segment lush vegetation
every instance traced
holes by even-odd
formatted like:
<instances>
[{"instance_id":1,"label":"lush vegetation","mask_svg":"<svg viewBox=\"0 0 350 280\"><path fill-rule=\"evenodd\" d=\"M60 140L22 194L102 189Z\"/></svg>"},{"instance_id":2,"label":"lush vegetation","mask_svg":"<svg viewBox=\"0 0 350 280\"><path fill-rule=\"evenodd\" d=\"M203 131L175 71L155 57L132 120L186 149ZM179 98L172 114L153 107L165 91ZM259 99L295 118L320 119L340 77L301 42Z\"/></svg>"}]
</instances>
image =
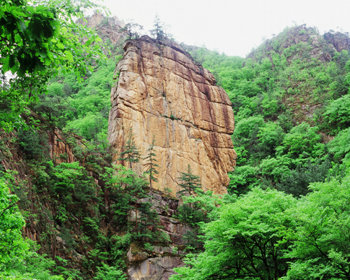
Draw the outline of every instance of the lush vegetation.
<instances>
[{"instance_id":1,"label":"lush vegetation","mask_svg":"<svg viewBox=\"0 0 350 280\"><path fill-rule=\"evenodd\" d=\"M106 139L110 104L110 90L117 77L113 77L115 65L121 57L121 47L108 45L101 47L95 33L72 19L82 15L82 7L94 6L88 1L81 1L78 6L66 0L41 1L5 0L0 16L0 70L2 75L0 109L0 205L0 275L2 279L126 279L126 254L131 245L152 253L152 244L169 245L169 237L162 234L156 212L152 208L149 188L158 176L154 145L150 145L147 155L140 155L134 143L132 130L119 157L125 166L113 166ZM350 93L350 56L347 50L336 52L314 29L301 26L287 29L252 52L247 58L229 57L201 48L185 46L197 61L213 72L218 82L228 92L235 114L236 125L233 141L238 155L236 169L230 175L229 193L222 197L202 192L199 178L190 169L179 175L179 198L182 202L173 216L191 228L184 237L185 245L179 249L187 254L184 267L176 269L175 279L350 279L350 208ZM49 142L54 138L67 150L59 156L50 154ZM131 169L141 158L146 160L146 174L138 176ZM160 41L167 36L157 20L152 34ZM137 37L131 25L126 25L124 32L132 37ZM8 80L9 70L15 76ZM37 242L23 238L25 234Z\"/></svg>"},{"instance_id":2,"label":"lush vegetation","mask_svg":"<svg viewBox=\"0 0 350 280\"><path fill-rule=\"evenodd\" d=\"M202 219L199 224L200 240L204 243L202 252L187 255L186 266L175 270L179 273L171 279L348 279L350 270L349 253L349 211L346 205L350 195L349 174L349 110L348 102L349 92L348 71L350 63L348 51L337 52L331 49L328 44L314 29L301 26L286 29L283 33L263 44L259 49L255 50L239 65L226 66L239 59L196 48L190 49L196 59L212 69L231 99L235 113L236 125L233 140L238 155L236 169L230 176L229 196L236 201L227 202L209 212L210 220ZM295 38L299 38L300 43L294 44ZM316 35L318 40L312 40Z\"/></svg>"}]
</instances>

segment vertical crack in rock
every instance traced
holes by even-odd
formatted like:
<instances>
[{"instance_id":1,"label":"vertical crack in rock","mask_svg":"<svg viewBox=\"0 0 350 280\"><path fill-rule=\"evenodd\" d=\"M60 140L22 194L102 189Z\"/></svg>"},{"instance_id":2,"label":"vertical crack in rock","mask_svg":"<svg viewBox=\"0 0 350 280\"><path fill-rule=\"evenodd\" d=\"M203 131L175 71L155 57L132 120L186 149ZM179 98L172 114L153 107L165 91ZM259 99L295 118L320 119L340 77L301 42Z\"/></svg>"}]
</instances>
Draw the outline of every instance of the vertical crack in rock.
<instances>
[{"instance_id":1,"label":"vertical crack in rock","mask_svg":"<svg viewBox=\"0 0 350 280\"><path fill-rule=\"evenodd\" d=\"M123 59L119 63L116 71L120 73L118 83L112 90L111 96L112 104L109 121L109 141L115 152L113 161L118 162L119 156L131 128L135 143L141 155L145 155L154 138L156 143L154 148L158 165L158 182L153 182L152 187L161 191L169 188L174 196L179 189L177 180L182 172L187 172L187 165L191 166L193 174L200 176L202 185L204 190L211 190L219 194L225 193L229 180L227 173L234 168L236 155L234 151L231 138L234 128L234 118L230 100L222 88L218 87L212 74L208 71L194 62L190 55L174 42L166 41L159 42L143 35L140 39L127 41L124 48L125 52ZM142 160L137 164L133 164L133 169L139 173L145 172Z\"/></svg>"}]
</instances>

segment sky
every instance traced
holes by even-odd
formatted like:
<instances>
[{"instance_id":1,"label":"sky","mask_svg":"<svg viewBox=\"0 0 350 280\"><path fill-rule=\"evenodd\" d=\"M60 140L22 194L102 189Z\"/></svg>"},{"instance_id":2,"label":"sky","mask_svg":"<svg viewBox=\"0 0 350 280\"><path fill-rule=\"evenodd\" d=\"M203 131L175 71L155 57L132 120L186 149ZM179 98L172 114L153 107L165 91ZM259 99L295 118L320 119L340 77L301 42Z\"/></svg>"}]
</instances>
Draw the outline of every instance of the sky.
<instances>
[{"instance_id":1,"label":"sky","mask_svg":"<svg viewBox=\"0 0 350 280\"><path fill-rule=\"evenodd\" d=\"M116 16L125 22L133 22L143 25L145 30L150 30L157 15L165 26L168 33L172 34L176 41L198 46L204 46L212 50L234 56L245 56L254 48L258 47L263 41L281 32L285 27L303 24L317 28L321 34L330 30L345 32L350 32L350 0L229 0L100 0L110 11L112 16Z\"/></svg>"}]
</instances>

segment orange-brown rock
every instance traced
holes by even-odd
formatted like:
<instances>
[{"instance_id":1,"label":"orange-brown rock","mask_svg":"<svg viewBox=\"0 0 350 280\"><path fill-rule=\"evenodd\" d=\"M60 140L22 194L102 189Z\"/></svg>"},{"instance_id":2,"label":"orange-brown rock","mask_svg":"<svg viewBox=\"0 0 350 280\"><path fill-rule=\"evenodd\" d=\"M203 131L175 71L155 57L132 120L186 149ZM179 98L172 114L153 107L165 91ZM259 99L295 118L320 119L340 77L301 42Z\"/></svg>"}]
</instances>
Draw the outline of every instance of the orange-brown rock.
<instances>
[{"instance_id":1,"label":"orange-brown rock","mask_svg":"<svg viewBox=\"0 0 350 280\"><path fill-rule=\"evenodd\" d=\"M229 180L227 172L233 170L236 156L231 138L234 128L234 118L230 100L224 90L216 85L216 81L213 75L201 66L195 63L189 54L178 45L170 41L162 42L144 36L139 39L126 41L124 57L117 66L118 82L111 92L112 106L109 122L109 140L115 151L114 159L117 163L119 156L128 138L129 132L132 131L134 141L141 155L145 156L151 143L155 139L154 149L158 166L157 173L158 182L152 184L153 188L164 191L170 189L173 195L179 190L179 177L190 165L193 174L200 176L202 185L204 190L212 190L216 193L225 193ZM145 170L145 161L141 159L139 163L133 165L133 169L140 174Z\"/></svg>"}]
</instances>

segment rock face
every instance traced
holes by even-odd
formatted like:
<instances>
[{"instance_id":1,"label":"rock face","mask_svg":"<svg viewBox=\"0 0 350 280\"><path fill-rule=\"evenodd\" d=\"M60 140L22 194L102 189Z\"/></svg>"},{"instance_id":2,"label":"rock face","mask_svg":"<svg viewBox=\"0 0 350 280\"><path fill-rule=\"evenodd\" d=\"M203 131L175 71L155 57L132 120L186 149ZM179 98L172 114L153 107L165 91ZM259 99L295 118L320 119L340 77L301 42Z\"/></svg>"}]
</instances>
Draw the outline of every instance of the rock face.
<instances>
[{"instance_id":1,"label":"rock face","mask_svg":"<svg viewBox=\"0 0 350 280\"><path fill-rule=\"evenodd\" d=\"M83 24L85 24L90 28L95 29L103 41L109 41L113 45L120 45L120 44L125 36L124 32L122 30L123 25L124 27L124 23L117 18L115 17L105 17L103 14L96 12L94 14L89 17L86 18L86 24L84 21Z\"/></svg>"},{"instance_id":2,"label":"rock face","mask_svg":"<svg viewBox=\"0 0 350 280\"><path fill-rule=\"evenodd\" d=\"M326 41L333 45L335 49L339 52L340 52L343 50L350 50L350 41L349 34L338 32L328 32L323 35L323 36Z\"/></svg>"},{"instance_id":3,"label":"rock face","mask_svg":"<svg viewBox=\"0 0 350 280\"><path fill-rule=\"evenodd\" d=\"M190 55L183 50L180 46L170 41L162 42L144 36L136 40L128 40L124 48L125 53L116 70L119 77L118 85L113 88L111 93L112 105L109 122L109 141L115 151L114 161L118 162L119 155L132 132L134 142L141 155L145 156L154 138L155 143L154 150L157 162L158 180L151 185L154 189L171 191L174 196L179 189L178 179L182 172L186 172L189 164L193 174L200 176L202 185L204 190L212 190L216 193L225 193L229 180L227 172L233 170L236 156L231 138L234 128L234 118L230 100L224 90L216 85L215 79L211 73L194 62ZM145 160L131 166L138 173L145 171Z\"/></svg>"},{"instance_id":4,"label":"rock face","mask_svg":"<svg viewBox=\"0 0 350 280\"><path fill-rule=\"evenodd\" d=\"M179 200L165 196L161 192L155 191L150 191L148 198L144 199L152 205L152 209L158 214L160 225L160 231L166 236L168 241L157 242L153 244L151 248L147 252L136 244L132 243L127 253L128 263L128 275L130 280L168 280L170 276L174 273L173 268L178 267L183 265L182 258L185 254L183 250L186 244L184 237L188 232L192 231L191 227L178 221L175 217L179 204Z\"/></svg>"}]
</instances>

